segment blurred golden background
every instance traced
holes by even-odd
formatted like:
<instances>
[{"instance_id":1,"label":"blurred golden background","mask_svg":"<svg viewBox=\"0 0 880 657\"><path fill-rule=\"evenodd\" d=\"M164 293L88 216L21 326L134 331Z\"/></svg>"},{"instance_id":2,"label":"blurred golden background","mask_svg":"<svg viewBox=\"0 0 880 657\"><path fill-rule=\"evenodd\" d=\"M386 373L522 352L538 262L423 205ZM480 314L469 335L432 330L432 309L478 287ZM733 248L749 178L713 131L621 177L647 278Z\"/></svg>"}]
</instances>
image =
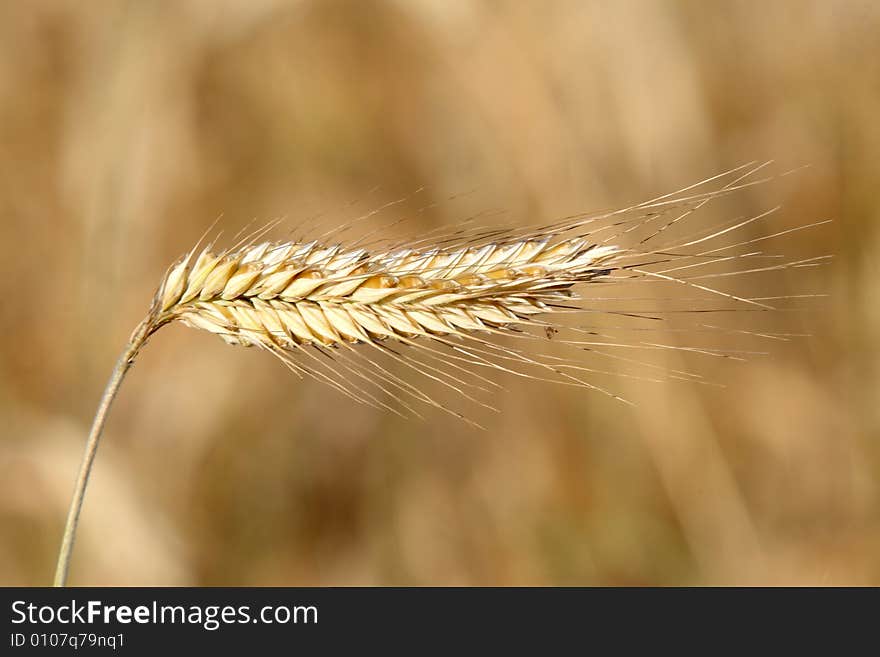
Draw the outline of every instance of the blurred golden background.
<instances>
[{"instance_id":1,"label":"blurred golden background","mask_svg":"<svg viewBox=\"0 0 880 657\"><path fill-rule=\"evenodd\" d=\"M111 367L166 269L218 217L226 233L278 217L324 229L426 187L391 212L392 218L431 204L407 228L416 233L460 220L475 208L504 208L506 223L537 225L574 212L629 205L752 160L777 159L781 170L810 164L807 170L738 195L710 224L784 202L779 221L787 226L834 218L834 224L787 239L790 256L834 253L833 265L794 276L790 286L830 294L811 312L781 318L813 336L784 345L768 358L711 372L727 389L649 385L634 409L585 391L521 380L505 381L507 392L492 400L503 410L481 433L437 412L409 422L356 405L327 387L299 381L270 357L177 325L160 331L142 353L113 409L88 493L72 565L72 585L343 585L880 584L880 406L877 399L880 311L880 4L870 1L591 1L447 2L443 0L88 2L32 0L0 4L0 238L2 242L0 380L0 584L49 584L68 501L89 424ZM464 205L445 198L468 191Z\"/></svg>"}]
</instances>

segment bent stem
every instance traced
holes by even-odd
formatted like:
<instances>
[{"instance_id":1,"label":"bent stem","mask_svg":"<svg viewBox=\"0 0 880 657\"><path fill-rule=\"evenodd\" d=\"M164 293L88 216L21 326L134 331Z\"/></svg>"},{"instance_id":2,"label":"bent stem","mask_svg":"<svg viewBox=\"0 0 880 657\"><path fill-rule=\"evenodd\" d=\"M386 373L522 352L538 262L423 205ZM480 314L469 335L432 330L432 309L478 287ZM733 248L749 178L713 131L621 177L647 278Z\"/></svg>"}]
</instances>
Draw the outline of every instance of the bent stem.
<instances>
[{"instance_id":1,"label":"bent stem","mask_svg":"<svg viewBox=\"0 0 880 657\"><path fill-rule=\"evenodd\" d=\"M150 333L150 321L144 320L134 332L125 350L117 362L102 396L90 430L75 486L68 513L62 541L58 556L53 586L58 587L66 586L74 541L86 490L100 439L110 407L127 372L133 363L134 359Z\"/></svg>"}]
</instances>

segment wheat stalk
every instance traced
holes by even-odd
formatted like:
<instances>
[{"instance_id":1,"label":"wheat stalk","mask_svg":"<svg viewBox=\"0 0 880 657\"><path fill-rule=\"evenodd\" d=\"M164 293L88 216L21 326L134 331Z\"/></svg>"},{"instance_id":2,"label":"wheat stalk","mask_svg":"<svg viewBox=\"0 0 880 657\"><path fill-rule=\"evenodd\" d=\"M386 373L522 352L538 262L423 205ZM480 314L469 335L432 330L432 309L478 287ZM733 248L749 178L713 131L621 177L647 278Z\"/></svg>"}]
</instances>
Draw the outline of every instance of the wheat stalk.
<instances>
[{"instance_id":1,"label":"wheat stalk","mask_svg":"<svg viewBox=\"0 0 880 657\"><path fill-rule=\"evenodd\" d=\"M743 298L714 286L713 279L732 275L818 265L822 258L782 263L751 247L755 243L782 233L715 247L717 240L769 215L765 213L714 229L704 235L660 244L665 234L710 200L763 181L752 178L764 165L747 165L677 192L621 210L590 216L578 216L532 230L463 228L450 235L440 235L401 245L345 245L327 240L258 242L265 230L228 249L196 246L168 270L153 300L150 312L133 334L108 383L91 430L70 509L55 577L55 586L65 585L74 537L86 487L106 415L127 370L147 339L161 327L175 321L216 334L231 344L257 347L273 354L300 377L313 377L359 402L398 413L418 415L411 402L425 403L471 421L431 398L421 387L380 364L379 354L482 404L472 393L498 384L476 371L485 368L597 390L626 401L584 376L605 372L556 356L538 354L499 343L496 337L507 335L535 340L550 338L563 327L555 318L577 311L594 312L602 308L576 306L575 286L627 282L668 283L747 310L772 311L771 299ZM684 349L712 356L739 357L735 352L629 340L615 341L593 329L567 327L588 334L589 339L561 339L567 345L620 361L641 363L618 350ZM669 377L698 382L699 375L673 370ZM717 273L710 266L733 262L750 264ZM652 315L619 310L614 315L656 318ZM728 181L714 190L698 191L715 180Z\"/></svg>"}]
</instances>

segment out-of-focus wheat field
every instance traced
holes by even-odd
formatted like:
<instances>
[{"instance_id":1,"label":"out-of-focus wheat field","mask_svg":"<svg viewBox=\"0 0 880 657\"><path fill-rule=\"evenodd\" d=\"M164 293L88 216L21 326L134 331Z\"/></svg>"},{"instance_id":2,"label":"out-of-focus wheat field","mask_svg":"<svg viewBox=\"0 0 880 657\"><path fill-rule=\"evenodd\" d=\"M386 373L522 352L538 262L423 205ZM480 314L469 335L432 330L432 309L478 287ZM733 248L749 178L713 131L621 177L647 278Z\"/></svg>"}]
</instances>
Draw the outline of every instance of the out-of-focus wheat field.
<instances>
[{"instance_id":1,"label":"out-of-focus wheat field","mask_svg":"<svg viewBox=\"0 0 880 657\"><path fill-rule=\"evenodd\" d=\"M779 273L786 290L829 294L775 320L777 329L806 334L748 363L711 363L706 371L727 387L623 383L638 401L633 409L587 390L508 378L483 432L427 408L424 420L404 420L354 403L323 385L298 379L269 356L175 324L159 332L141 354L113 408L86 500L70 574L72 585L523 585L880 584L880 37L880 4L855 1L446 2L442 0L87 2L33 0L0 4L0 422L0 584L49 584L82 445L107 376L167 267L215 221L227 234L280 217L322 232L395 199L407 198L380 216L415 218L393 230L416 235L458 222L478 210L504 210L503 223L535 226L575 212L630 205L752 160L776 159L776 172L808 167L699 211L710 225L784 205L764 231L833 218L833 223L781 241L792 258L834 254L830 267Z\"/></svg>"}]
</instances>

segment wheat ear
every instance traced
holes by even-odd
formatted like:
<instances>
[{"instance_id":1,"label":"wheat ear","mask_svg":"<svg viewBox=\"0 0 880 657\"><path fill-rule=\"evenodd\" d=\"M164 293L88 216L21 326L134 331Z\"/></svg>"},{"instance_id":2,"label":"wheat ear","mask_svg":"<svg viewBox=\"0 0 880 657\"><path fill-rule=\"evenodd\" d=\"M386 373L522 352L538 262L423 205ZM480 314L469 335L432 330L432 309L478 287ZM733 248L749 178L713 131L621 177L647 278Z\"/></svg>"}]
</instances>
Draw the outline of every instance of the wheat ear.
<instances>
[{"instance_id":1,"label":"wheat ear","mask_svg":"<svg viewBox=\"0 0 880 657\"><path fill-rule=\"evenodd\" d=\"M83 497L107 413L122 380L145 341L160 327L175 321L216 334L230 344L259 347L277 357L300 378L311 377L364 404L402 414L419 414L409 403L423 403L470 420L432 399L421 388L386 368L368 354L379 355L479 402L471 393L498 384L475 371L483 368L597 390L624 401L621 397L585 379L582 374L608 374L558 357L535 354L499 343L497 336L533 339L549 338L561 328L552 317L578 311L602 311L576 305L575 285L622 282L667 283L752 311L773 310L768 298L745 298L709 285L715 277L821 264L821 258L781 263L750 247L762 237L708 249L712 242L770 214L762 214L686 239L660 244L669 230L711 200L762 181L749 178L765 165L745 166L671 194L625 209L592 216L578 216L532 230L463 228L450 235L431 236L406 244L368 246L317 241L258 242L263 230L227 250L197 245L168 270L154 298L150 312L132 336L109 381L90 432L67 521L54 583L65 585ZM738 358L738 353L640 341L612 340L594 330L582 329L591 339L563 340L567 345L621 362L639 362L614 350L682 349L710 356ZM733 262L750 264L722 274L706 267ZM655 320L657 314L617 310L606 313ZM667 374L673 379L700 382L697 374L675 371ZM700 191L701 185L718 180L728 182L709 191Z\"/></svg>"}]
</instances>

